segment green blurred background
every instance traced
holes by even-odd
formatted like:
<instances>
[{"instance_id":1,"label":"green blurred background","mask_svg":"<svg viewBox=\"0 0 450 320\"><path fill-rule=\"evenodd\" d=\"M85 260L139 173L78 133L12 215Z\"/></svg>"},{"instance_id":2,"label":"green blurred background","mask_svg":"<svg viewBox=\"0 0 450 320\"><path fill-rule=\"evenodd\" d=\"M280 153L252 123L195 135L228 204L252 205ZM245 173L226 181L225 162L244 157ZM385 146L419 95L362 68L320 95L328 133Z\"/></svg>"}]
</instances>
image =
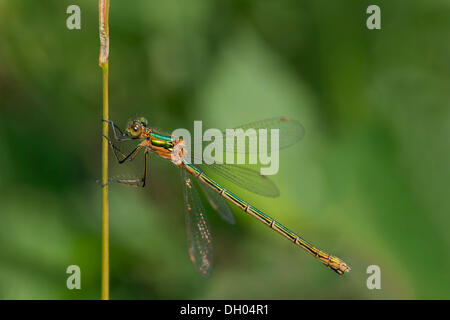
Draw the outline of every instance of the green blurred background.
<instances>
[{"instance_id":1,"label":"green blurred background","mask_svg":"<svg viewBox=\"0 0 450 320\"><path fill-rule=\"evenodd\" d=\"M276 116L288 116L299 120L306 128L306 137L298 144L281 152L280 172L273 178L282 193L278 199L267 199L236 188L237 193L319 247L344 259L353 270L341 278L298 248L239 210L235 210L237 225L228 225L210 209L208 213L215 244L215 267L208 280L198 276L188 258L179 172L171 163L151 159L148 188L140 190L114 184L110 189L111 297L117 299L367 299L450 298L449 211L450 151L450 5L448 1L383 1L265 0L127 1L111 0L110 23L110 117L123 127L127 119L138 114L148 117L151 124L168 132L178 128L191 128L194 120L203 120L205 127L224 128ZM0 299L96 299L100 297L101 236L100 231L100 186L94 182L100 177L101 115L101 70L98 66L99 45L97 0L62 1L0 0ZM366 28L366 7L372 3L381 6L382 29L371 31ZM81 30L66 29L66 8L73 3L81 6ZM81 290L66 289L66 267L73 264L81 266ZM366 285L368 265L381 267L381 290L369 290ZM111 174L129 174L130 167L111 166Z\"/></svg>"}]
</instances>

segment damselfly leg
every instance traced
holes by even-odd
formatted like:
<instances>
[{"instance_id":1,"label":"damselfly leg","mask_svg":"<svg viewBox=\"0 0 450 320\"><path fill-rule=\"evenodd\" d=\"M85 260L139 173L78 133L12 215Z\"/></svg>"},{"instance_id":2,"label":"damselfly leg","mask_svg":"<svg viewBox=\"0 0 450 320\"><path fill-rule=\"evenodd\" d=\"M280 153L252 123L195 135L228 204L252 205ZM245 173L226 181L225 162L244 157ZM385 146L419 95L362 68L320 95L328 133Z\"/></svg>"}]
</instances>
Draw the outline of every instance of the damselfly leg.
<instances>
[{"instance_id":1,"label":"damselfly leg","mask_svg":"<svg viewBox=\"0 0 450 320\"><path fill-rule=\"evenodd\" d=\"M109 178L109 183L118 183L136 187L141 187L141 188L145 187L146 183L146 179L148 167L148 162L149 152L150 151L146 150L144 156L144 166L143 173L141 178L128 179L118 178ZM142 147L140 147L137 152L134 153L134 156L128 161L132 161L136 156L138 152L138 151L142 149Z\"/></svg>"},{"instance_id":2,"label":"damselfly leg","mask_svg":"<svg viewBox=\"0 0 450 320\"><path fill-rule=\"evenodd\" d=\"M109 178L107 183L119 183L132 186L139 187L145 187L146 183L146 178L147 174L149 151L146 149L144 158L144 165L143 174L141 178L128 179L118 178ZM122 164L127 161L133 161L142 149L145 149L145 147L142 142L137 146L127 155L118 148L112 141L108 136L103 135L108 141L119 164ZM134 139L126 136L121 129L110 120L102 120L109 123L113 129L114 139L118 142L129 141ZM119 138L117 134L117 130L122 136L127 138Z\"/></svg>"},{"instance_id":3,"label":"damselfly leg","mask_svg":"<svg viewBox=\"0 0 450 320\"><path fill-rule=\"evenodd\" d=\"M130 137L124 133L123 132L113 121L109 120L102 119L103 122L106 122L111 125L113 131L114 137L117 142L134 140L132 139L134 138ZM117 130L119 132L121 137L117 134Z\"/></svg>"}]
</instances>

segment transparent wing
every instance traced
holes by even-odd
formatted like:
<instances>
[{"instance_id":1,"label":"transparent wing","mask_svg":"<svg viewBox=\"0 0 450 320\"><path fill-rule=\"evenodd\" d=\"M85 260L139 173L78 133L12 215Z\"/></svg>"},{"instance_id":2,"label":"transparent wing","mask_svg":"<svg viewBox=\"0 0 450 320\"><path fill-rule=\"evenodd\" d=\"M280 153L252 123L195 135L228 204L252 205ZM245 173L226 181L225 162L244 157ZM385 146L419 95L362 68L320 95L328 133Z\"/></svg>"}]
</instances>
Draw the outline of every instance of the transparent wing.
<instances>
[{"instance_id":1,"label":"transparent wing","mask_svg":"<svg viewBox=\"0 0 450 320\"><path fill-rule=\"evenodd\" d=\"M208 174L215 173L235 184L247 190L257 194L269 197L279 197L279 190L273 181L266 176L260 174L260 172L252 169L244 165L232 164L201 164L197 166L203 171Z\"/></svg>"},{"instance_id":2,"label":"transparent wing","mask_svg":"<svg viewBox=\"0 0 450 320\"><path fill-rule=\"evenodd\" d=\"M275 146L271 144L273 134L278 134L278 149L285 148L294 144L303 138L305 134L305 129L298 121L284 117L278 117L254 122L234 128L233 131L226 130L221 138L224 146L223 152L232 153L250 153L250 154L259 152L256 145L251 145L253 141L260 141L261 139L265 139L269 153ZM242 144L238 145L239 137L244 138ZM205 148L210 142L204 140L203 147ZM252 140L253 134L256 134L257 140ZM242 131L238 132L240 128Z\"/></svg>"},{"instance_id":3,"label":"transparent wing","mask_svg":"<svg viewBox=\"0 0 450 320\"><path fill-rule=\"evenodd\" d=\"M199 196L195 188L192 183L191 179L186 171L182 169L183 189L185 208L185 215L190 258L193 263L196 270L202 275L208 277L213 265L213 254L212 239L210 234L209 227L204 208L202 204Z\"/></svg>"},{"instance_id":4,"label":"transparent wing","mask_svg":"<svg viewBox=\"0 0 450 320\"><path fill-rule=\"evenodd\" d=\"M238 143L239 138L235 136L236 132L222 132L214 142L222 143L222 152L224 155L231 152L237 154L253 154L261 151L261 138L265 138L266 152L269 153L276 149L281 149L289 146L302 139L305 133L304 127L297 121L283 117L268 119L251 123L234 128L235 129L242 129L243 133L245 139L241 139L241 143ZM205 164L205 159L202 158L203 154L198 159L192 150L191 146L186 145L186 160L190 163L195 163L203 171L207 173L217 174L235 184L254 193L265 196L271 197L275 197L279 196L279 191L275 184L266 176L261 175L259 171L251 168L246 165L236 164L229 164L223 163L225 158L220 161L215 161L210 158L207 162L213 164ZM255 146L255 140L248 138L245 133L250 129L254 129L257 134L256 149ZM271 143L274 134L278 135L277 146ZM210 141L203 141L203 150L213 142ZM257 167L261 165L258 160L254 167ZM275 131L271 130L278 129Z\"/></svg>"},{"instance_id":5,"label":"transparent wing","mask_svg":"<svg viewBox=\"0 0 450 320\"><path fill-rule=\"evenodd\" d=\"M201 187L206 195L208 199L210 204L219 214L224 220L231 224L235 224L235 219L233 214L230 208L223 197L222 197L216 192L210 188L201 183L200 182Z\"/></svg>"}]
</instances>

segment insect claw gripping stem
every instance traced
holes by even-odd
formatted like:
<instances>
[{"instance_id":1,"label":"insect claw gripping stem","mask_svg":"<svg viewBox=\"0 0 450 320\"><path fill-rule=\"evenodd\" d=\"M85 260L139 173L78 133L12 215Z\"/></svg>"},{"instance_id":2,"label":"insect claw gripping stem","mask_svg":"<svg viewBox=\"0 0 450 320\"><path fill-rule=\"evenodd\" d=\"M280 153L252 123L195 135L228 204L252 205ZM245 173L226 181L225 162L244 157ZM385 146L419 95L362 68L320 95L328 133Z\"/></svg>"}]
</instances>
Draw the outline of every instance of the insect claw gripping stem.
<instances>
[{"instance_id":1,"label":"insect claw gripping stem","mask_svg":"<svg viewBox=\"0 0 450 320\"><path fill-rule=\"evenodd\" d=\"M110 124L113 131L114 137L115 140L119 142L123 141L127 141L134 140L130 137L129 137L125 134L122 131L113 121L109 120L102 119L103 122L106 122ZM126 138L120 138L117 133L116 130L119 131L120 135Z\"/></svg>"},{"instance_id":2,"label":"insect claw gripping stem","mask_svg":"<svg viewBox=\"0 0 450 320\"><path fill-rule=\"evenodd\" d=\"M108 182L104 184L101 185L101 187L103 187L107 185L109 185L114 182L117 182L118 179L110 178L108 178ZM99 184L101 183L101 180L97 179L95 182Z\"/></svg>"}]
</instances>

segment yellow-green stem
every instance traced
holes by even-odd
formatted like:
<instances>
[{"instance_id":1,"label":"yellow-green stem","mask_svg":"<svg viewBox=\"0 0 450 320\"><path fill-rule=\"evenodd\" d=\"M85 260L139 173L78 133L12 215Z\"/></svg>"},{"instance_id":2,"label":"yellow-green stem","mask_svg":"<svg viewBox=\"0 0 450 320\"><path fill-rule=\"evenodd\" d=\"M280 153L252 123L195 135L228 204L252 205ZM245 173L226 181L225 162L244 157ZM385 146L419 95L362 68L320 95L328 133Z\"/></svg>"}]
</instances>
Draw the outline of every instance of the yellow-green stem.
<instances>
[{"instance_id":1,"label":"yellow-green stem","mask_svg":"<svg viewBox=\"0 0 450 320\"><path fill-rule=\"evenodd\" d=\"M109 300L110 297L109 292L109 214L108 191L108 141L105 137L109 136L108 131L109 127L107 122L103 121L102 134L103 132L102 147L102 258L101 289L101 300ZM99 0L99 20L100 42L100 47L99 64L102 69L103 79L103 119L109 121L108 88L108 70L109 66L108 62L109 54L109 26L108 22L109 18L109 12L110 0Z\"/></svg>"},{"instance_id":2,"label":"yellow-green stem","mask_svg":"<svg viewBox=\"0 0 450 320\"><path fill-rule=\"evenodd\" d=\"M108 191L108 140L103 136L102 143L102 273L101 296L102 300L109 300L109 214ZM103 78L103 119L107 120L109 119L108 92L108 62L102 66ZM103 121L103 135L108 136L108 123Z\"/></svg>"}]
</instances>

